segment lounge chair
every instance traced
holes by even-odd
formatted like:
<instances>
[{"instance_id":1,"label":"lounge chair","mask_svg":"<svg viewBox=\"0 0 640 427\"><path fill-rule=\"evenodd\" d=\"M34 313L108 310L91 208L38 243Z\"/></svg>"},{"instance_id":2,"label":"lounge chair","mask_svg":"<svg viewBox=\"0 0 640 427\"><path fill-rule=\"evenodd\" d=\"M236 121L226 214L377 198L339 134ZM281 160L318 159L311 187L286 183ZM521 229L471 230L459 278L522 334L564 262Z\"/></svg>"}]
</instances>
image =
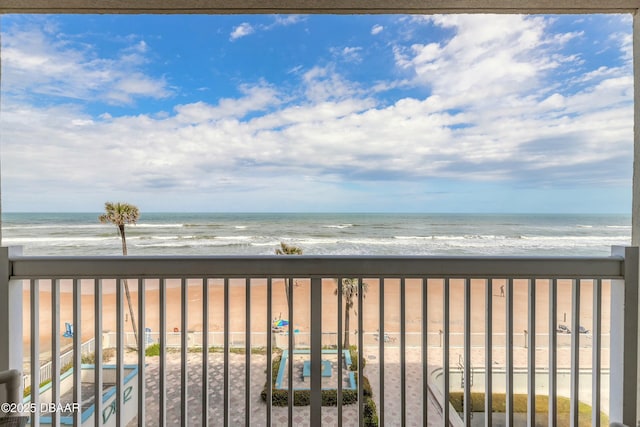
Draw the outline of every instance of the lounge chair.
<instances>
[{"instance_id":1,"label":"lounge chair","mask_svg":"<svg viewBox=\"0 0 640 427\"><path fill-rule=\"evenodd\" d=\"M65 322L65 325L66 329L63 335L63 337L68 338L72 338L73 336L73 326L71 323Z\"/></svg>"}]
</instances>

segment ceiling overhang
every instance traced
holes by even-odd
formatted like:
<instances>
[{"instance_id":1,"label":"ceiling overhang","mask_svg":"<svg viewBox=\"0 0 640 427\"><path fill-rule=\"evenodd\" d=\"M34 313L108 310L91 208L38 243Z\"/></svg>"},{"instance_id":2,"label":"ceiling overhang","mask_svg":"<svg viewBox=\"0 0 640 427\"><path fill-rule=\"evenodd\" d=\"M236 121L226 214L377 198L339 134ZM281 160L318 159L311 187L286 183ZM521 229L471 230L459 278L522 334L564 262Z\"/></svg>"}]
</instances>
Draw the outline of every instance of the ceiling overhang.
<instances>
[{"instance_id":1,"label":"ceiling overhang","mask_svg":"<svg viewBox=\"0 0 640 427\"><path fill-rule=\"evenodd\" d=\"M531 14L536 13L559 14L610 13L630 13L640 9L640 0L234 0L64 0L0 0L0 14L15 13L102 14L268 14L276 13L327 14L387 14L391 13L416 14L461 13L488 13Z\"/></svg>"}]
</instances>

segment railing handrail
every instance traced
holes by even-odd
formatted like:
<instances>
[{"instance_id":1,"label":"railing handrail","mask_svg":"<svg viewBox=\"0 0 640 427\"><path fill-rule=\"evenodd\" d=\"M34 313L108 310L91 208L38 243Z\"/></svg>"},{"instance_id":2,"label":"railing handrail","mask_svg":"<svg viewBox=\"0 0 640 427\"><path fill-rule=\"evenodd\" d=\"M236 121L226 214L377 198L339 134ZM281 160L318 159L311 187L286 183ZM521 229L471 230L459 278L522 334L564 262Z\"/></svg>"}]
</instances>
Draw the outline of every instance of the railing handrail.
<instances>
[{"instance_id":1,"label":"railing handrail","mask_svg":"<svg viewBox=\"0 0 640 427\"><path fill-rule=\"evenodd\" d=\"M615 256L603 257L539 257L411 256L296 256L285 257L275 256L211 256L207 257L169 256L81 256L77 257L43 256L16 256L10 258L10 279L34 279L44 277L51 279L82 278L139 278L243 277L282 277L282 272L287 270L287 277L361 277L363 271L372 276L397 277L397 278L424 277L426 272L429 277L518 278L592 278L620 279L624 278L624 258Z\"/></svg>"},{"instance_id":2,"label":"railing handrail","mask_svg":"<svg viewBox=\"0 0 640 427\"><path fill-rule=\"evenodd\" d=\"M412 344L406 324L408 279L417 279L422 289L420 307L415 313L422 313L422 331L428 330L428 291L432 284L441 285L443 292L436 297L442 305L443 338L440 342L444 372L450 372L449 360L452 348L463 348L465 378L470 378L472 366L471 290L473 280L485 281L482 291L485 295L485 359L488 369L493 368L492 355L496 343L493 338L493 296L497 284L504 299L505 323L507 420L513 420L514 370L514 349L517 345L514 317L514 288L527 281L527 318L526 330L531 332L521 343L526 354L529 373L536 364L536 285L543 283L542 290L548 292L549 326L557 323L559 287L571 281L570 355L570 395L572 424L577 418L581 383L579 371L583 340L578 332L581 320L580 290L585 287L593 292L592 391L594 425L598 425L601 401L602 349L602 286L610 279L610 322L609 356L611 363L608 406L611 420L634 424L636 415L638 315L638 247L614 248L613 256L597 257L348 256L261 256L174 257L170 256L120 257L50 257L10 256L6 249L2 253L5 276L6 299L13 302L9 307L22 307L23 280L30 279L31 295L38 295L41 280L51 281L52 289L59 291L63 280L73 280L74 324L80 329L81 296L85 279L93 281L97 308L101 306L101 280L116 280L116 364L122 368L126 350L123 305L125 279L133 279L137 285L139 312L144 313L146 287L159 280L160 320L160 379L165 378L166 348L171 344L166 329L166 297L168 284L174 279L180 280L181 330L181 402L187 402L188 347L197 343L207 348L216 344L204 332L200 341L188 333L188 288L194 284L189 279L196 279L207 297L211 279L222 280L224 287L224 327L222 345L224 349L224 408L229 407L230 349L236 345L231 332L230 279L245 278L246 323L250 325L251 285L266 285L267 297L266 335L267 367L271 365L273 345L285 344L273 339L272 306L273 285L284 279L309 279L310 305L309 339L299 342L294 333L288 335L285 347L290 351L299 345L309 350L311 364L310 419L320 419L322 398L321 368L323 340L322 321L323 280L337 280L338 307L342 304L341 279L353 277L379 281L379 319L385 320L384 281L399 281L400 311L400 404L403 424L406 416L406 351ZM0 359L1 367L14 368L21 360L21 337L10 332L23 329L21 311L3 317L5 340L15 352L2 355L9 363ZM557 419L558 367L557 352L560 338L554 328L547 340L549 355L550 425ZM464 283L464 298L454 303L464 305L463 345L458 347L451 336L452 281ZM145 418L145 355L139 351L138 404L141 420ZM246 360L245 390L250 390L251 346L262 342L246 330L243 338ZM31 298L31 336L39 336L39 298ZM533 408L535 396L535 375L529 375L527 385L528 405ZM358 416L362 421L365 409L364 387L358 386ZM358 359L363 360L367 344L362 333L357 336ZM81 378L78 370L73 379L76 402L80 400ZM430 368L424 351L421 364L423 384ZM80 365L80 340L75 335L74 364ZM96 369L95 393L99 395L102 384L101 369ZM102 331L102 315L98 309L95 316L95 330ZM426 349L432 346L426 333L421 335L420 348ZM292 364L288 364L288 389L294 389ZM294 307L290 298L287 318L294 327ZM120 367L115 377L120 389L124 387L123 371ZM383 367L385 345L378 341L379 360ZM161 420L167 416L166 397L161 399ZM384 370L380 369L380 397L384 396ZM35 382L41 376L32 359L31 371ZM444 402L449 398L449 377L445 375ZM116 402L116 412L122 414L123 397L121 393ZM208 298L202 298L203 320L208 312ZM359 315L357 331L365 331L364 316ZM293 409L293 396L289 393L288 412L291 420ZM337 310L338 331L342 331L342 310ZM31 354L39 354L38 341L32 340ZM382 320L379 324L380 337L389 333ZM448 420L453 410L444 404L443 417ZM463 415L468 425L471 414L467 404ZM202 396L208 396L208 382L202 382ZM358 377L364 376L364 363L358 363ZM471 398L467 381L464 392L467 403ZM358 292L358 307L363 307L363 292ZM251 414L251 403L245 403L245 414ZM142 313L138 332L145 331ZM485 385L486 396L492 396L488 381ZM181 422L186 423L186 410L181 410ZM208 365L207 357L203 357L203 373ZM271 418L271 406L267 404L267 419ZM207 398L203 398L202 407L208 408ZM224 418L228 423L229 413L225 409ZM529 410L529 422L536 411ZM422 406L428 407L426 394ZM245 402L252 401L247 391ZM209 419L206 409L202 419ZM103 344L96 349L100 356ZM341 340L336 339L339 353ZM274 396L267 392L267 401ZM267 375L268 385L273 377Z\"/></svg>"}]
</instances>

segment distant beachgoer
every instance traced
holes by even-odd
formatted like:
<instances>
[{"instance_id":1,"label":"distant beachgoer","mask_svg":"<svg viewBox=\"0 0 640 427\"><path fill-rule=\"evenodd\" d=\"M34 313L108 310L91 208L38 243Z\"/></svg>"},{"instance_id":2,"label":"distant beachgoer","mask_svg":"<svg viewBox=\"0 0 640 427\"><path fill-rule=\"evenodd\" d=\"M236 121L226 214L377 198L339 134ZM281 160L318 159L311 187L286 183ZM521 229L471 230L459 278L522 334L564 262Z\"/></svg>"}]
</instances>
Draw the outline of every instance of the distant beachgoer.
<instances>
[{"instance_id":1,"label":"distant beachgoer","mask_svg":"<svg viewBox=\"0 0 640 427\"><path fill-rule=\"evenodd\" d=\"M501 285L500 290L500 296L503 297L505 296L504 287L504 285Z\"/></svg>"}]
</instances>

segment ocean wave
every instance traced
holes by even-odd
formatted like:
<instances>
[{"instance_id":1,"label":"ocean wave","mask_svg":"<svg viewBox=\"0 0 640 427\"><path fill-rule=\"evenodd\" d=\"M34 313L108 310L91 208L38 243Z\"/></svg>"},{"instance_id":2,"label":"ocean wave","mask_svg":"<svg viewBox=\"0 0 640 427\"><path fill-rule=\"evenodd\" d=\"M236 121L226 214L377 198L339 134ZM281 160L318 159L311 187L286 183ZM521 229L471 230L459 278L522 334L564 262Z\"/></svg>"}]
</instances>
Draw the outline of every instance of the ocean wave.
<instances>
[{"instance_id":1,"label":"ocean wave","mask_svg":"<svg viewBox=\"0 0 640 427\"><path fill-rule=\"evenodd\" d=\"M280 246L280 240L270 240L272 241L257 242L253 242L250 244L251 246L260 247L265 247L270 246L275 248Z\"/></svg>"},{"instance_id":2,"label":"ocean wave","mask_svg":"<svg viewBox=\"0 0 640 427\"><path fill-rule=\"evenodd\" d=\"M342 229L354 227L354 224L338 224L336 225L324 225L323 228L327 228Z\"/></svg>"},{"instance_id":3,"label":"ocean wave","mask_svg":"<svg viewBox=\"0 0 640 427\"><path fill-rule=\"evenodd\" d=\"M185 224L173 223L158 224L148 223L136 223L138 224L132 225L133 227L144 228L183 228Z\"/></svg>"},{"instance_id":4,"label":"ocean wave","mask_svg":"<svg viewBox=\"0 0 640 427\"><path fill-rule=\"evenodd\" d=\"M113 240L117 238L117 236L111 237L83 237L79 236L59 237L50 236L46 237L3 237L3 243L8 244L44 243L49 243L54 244L70 242L93 242Z\"/></svg>"},{"instance_id":5,"label":"ocean wave","mask_svg":"<svg viewBox=\"0 0 640 427\"><path fill-rule=\"evenodd\" d=\"M311 238L303 239L305 238L301 239L290 239L297 245L303 246L306 245L313 245L332 244L336 244L340 242L342 240L335 238L337 239L325 238Z\"/></svg>"},{"instance_id":6,"label":"ocean wave","mask_svg":"<svg viewBox=\"0 0 640 427\"><path fill-rule=\"evenodd\" d=\"M611 236L599 236L595 235L579 236L527 236L525 235L520 238L526 240L554 241L599 241L603 242L612 241L622 241L629 240L630 236L625 235Z\"/></svg>"},{"instance_id":7,"label":"ocean wave","mask_svg":"<svg viewBox=\"0 0 640 427\"><path fill-rule=\"evenodd\" d=\"M227 241L203 240L193 240L185 241L179 240L177 241L153 242L137 243L133 246L140 248L147 248L145 249L154 248L204 248L209 247L213 248L228 247L242 247L247 246L247 242Z\"/></svg>"},{"instance_id":8,"label":"ocean wave","mask_svg":"<svg viewBox=\"0 0 640 427\"><path fill-rule=\"evenodd\" d=\"M464 235L441 235L419 236L394 236L394 239L401 240L501 240L515 238L519 238L520 236L513 237L509 236L487 235L469 234Z\"/></svg>"},{"instance_id":9,"label":"ocean wave","mask_svg":"<svg viewBox=\"0 0 640 427\"><path fill-rule=\"evenodd\" d=\"M255 238L254 236L215 236L214 239L221 240L237 240L246 241L251 240Z\"/></svg>"},{"instance_id":10,"label":"ocean wave","mask_svg":"<svg viewBox=\"0 0 640 427\"><path fill-rule=\"evenodd\" d=\"M127 241L138 240L184 240L197 239L197 236L189 235L153 235L149 236L145 235L127 235Z\"/></svg>"},{"instance_id":11,"label":"ocean wave","mask_svg":"<svg viewBox=\"0 0 640 427\"><path fill-rule=\"evenodd\" d=\"M2 228L4 230L27 230L36 229L40 230L47 229L57 230L80 229L104 229L107 225L96 222L96 224L52 224L30 225L3 225Z\"/></svg>"}]
</instances>

